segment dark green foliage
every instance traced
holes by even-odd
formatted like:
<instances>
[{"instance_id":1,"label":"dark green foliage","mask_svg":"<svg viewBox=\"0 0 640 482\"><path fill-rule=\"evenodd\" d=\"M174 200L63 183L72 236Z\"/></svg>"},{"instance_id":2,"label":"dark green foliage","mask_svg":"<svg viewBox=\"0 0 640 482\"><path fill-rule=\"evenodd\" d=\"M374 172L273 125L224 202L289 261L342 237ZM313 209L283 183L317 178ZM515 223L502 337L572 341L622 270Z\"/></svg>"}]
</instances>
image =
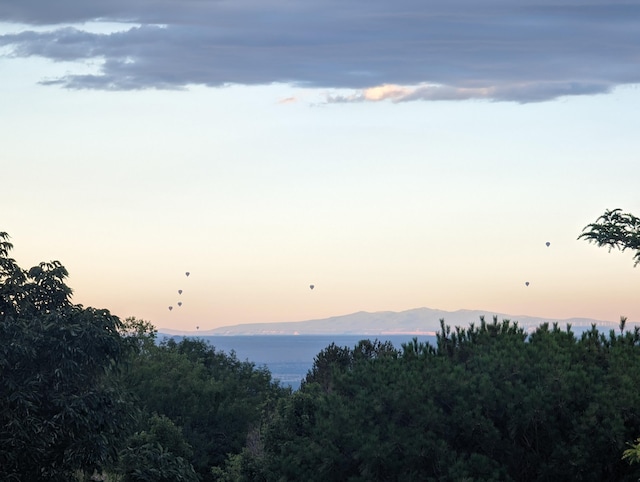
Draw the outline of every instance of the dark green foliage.
<instances>
[{"instance_id":1,"label":"dark green foliage","mask_svg":"<svg viewBox=\"0 0 640 482\"><path fill-rule=\"evenodd\" d=\"M426 481L493 480L536 481L551 480L608 481L638 480L640 469L621 460L622 453L640 430L640 389L640 331L602 334L594 328L578 338L570 331L544 325L530 335L511 322L494 322L453 330L443 324L435 347L412 341L398 350L374 348L377 344L363 343L351 350L331 346L320 353L301 390L279 404L277 411L262 428L260 450L246 451L230 460L224 480L309 481L336 480L353 481L414 480Z\"/></svg>"},{"instance_id":2,"label":"dark green foliage","mask_svg":"<svg viewBox=\"0 0 640 482\"><path fill-rule=\"evenodd\" d=\"M120 461L118 470L123 476L122 482L166 482L181 481L190 482L199 480L192 466L188 461L193 453L191 446L186 442L181 430L166 417L154 415L148 421L146 430L135 433L127 442L126 448L120 454Z\"/></svg>"},{"instance_id":3,"label":"dark green foliage","mask_svg":"<svg viewBox=\"0 0 640 482\"><path fill-rule=\"evenodd\" d=\"M203 480L212 479L211 468L223 464L228 454L240 453L247 442L248 435L260 422L262 416L274 406L277 400L291 392L271 380L271 376L266 368L257 368L253 363L238 360L234 353L228 354L217 351L202 340L185 338L179 342L170 339L148 349L135 358L126 376L126 382L146 412L160 414L167 417L181 429L185 439L193 448L193 455L188 459Z\"/></svg>"},{"instance_id":4,"label":"dark green foliage","mask_svg":"<svg viewBox=\"0 0 640 482\"><path fill-rule=\"evenodd\" d=\"M190 463L181 457L177 457L158 443L144 443L146 444L129 446L121 453L122 463L125 471L122 480L124 482L193 482L200 480Z\"/></svg>"},{"instance_id":5,"label":"dark green foliage","mask_svg":"<svg viewBox=\"0 0 640 482\"><path fill-rule=\"evenodd\" d=\"M166 416L159 416L154 414L149 418L147 430L136 434L133 437L138 439L145 443L153 442L158 443L166 449L177 456L189 459L193 454L192 447L188 444L183 435L182 430L178 427Z\"/></svg>"},{"instance_id":6,"label":"dark green foliage","mask_svg":"<svg viewBox=\"0 0 640 482\"><path fill-rule=\"evenodd\" d=\"M314 359L314 364L302 384L318 383L326 392L332 391L336 372L342 372L351 369L357 361L369 360L386 357L397 357L397 352L389 341L384 343L377 340L373 342L369 340L362 340L352 349L345 347L340 347L333 343L319 353Z\"/></svg>"},{"instance_id":7,"label":"dark green foliage","mask_svg":"<svg viewBox=\"0 0 640 482\"><path fill-rule=\"evenodd\" d=\"M71 290L64 283L68 271L58 262L43 263L27 271L22 270L8 254L12 247L5 232L0 235L0 480L70 480L71 474L78 470L89 472L99 470L116 456L116 447L131 420L130 407L114 376L119 363L130 347L119 334L120 321L107 311L84 307L70 303Z\"/></svg>"},{"instance_id":8,"label":"dark green foliage","mask_svg":"<svg viewBox=\"0 0 640 482\"><path fill-rule=\"evenodd\" d=\"M157 330L150 322L132 317L128 317L121 323L120 330L121 335L125 338L126 342L135 349L130 354L134 357L146 355L149 351L155 349L157 334Z\"/></svg>"},{"instance_id":9,"label":"dark green foliage","mask_svg":"<svg viewBox=\"0 0 640 482\"><path fill-rule=\"evenodd\" d=\"M584 239L601 247L606 245L609 249L616 248L624 251L628 249L635 251L634 258L634 267L640 263L640 219L632 214L628 213L623 213L621 209L615 209L613 210L607 210L595 222L586 226L578 239Z\"/></svg>"}]
</instances>

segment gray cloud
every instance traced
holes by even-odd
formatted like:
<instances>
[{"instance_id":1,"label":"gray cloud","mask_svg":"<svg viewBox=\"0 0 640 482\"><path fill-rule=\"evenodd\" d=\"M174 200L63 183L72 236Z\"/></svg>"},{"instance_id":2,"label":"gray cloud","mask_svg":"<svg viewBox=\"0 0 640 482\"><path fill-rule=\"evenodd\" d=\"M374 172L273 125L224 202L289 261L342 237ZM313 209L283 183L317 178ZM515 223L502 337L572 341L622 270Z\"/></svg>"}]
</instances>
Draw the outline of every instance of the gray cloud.
<instances>
[{"instance_id":1,"label":"gray cloud","mask_svg":"<svg viewBox=\"0 0 640 482\"><path fill-rule=\"evenodd\" d=\"M174 89L196 84L211 86L286 83L298 86L353 91L350 95L329 95L328 102L447 100L482 98L499 101L540 102L561 96L605 93L619 85L640 82L640 6L636 1L623 3L591 0L549 0L544 6L531 0L516 2L500 0L354 0L346 3L335 0L311 0L304 2L289 0L125 0L66 0L44 3L39 0L9 0L0 4L0 17L6 21L40 26L36 29L0 36L0 45L8 46L15 57L41 56L55 61L98 60L100 69L95 75L71 75L43 82L75 89L127 90L152 88ZM130 23L128 30L107 34L89 33L81 25L97 21Z\"/></svg>"}]
</instances>

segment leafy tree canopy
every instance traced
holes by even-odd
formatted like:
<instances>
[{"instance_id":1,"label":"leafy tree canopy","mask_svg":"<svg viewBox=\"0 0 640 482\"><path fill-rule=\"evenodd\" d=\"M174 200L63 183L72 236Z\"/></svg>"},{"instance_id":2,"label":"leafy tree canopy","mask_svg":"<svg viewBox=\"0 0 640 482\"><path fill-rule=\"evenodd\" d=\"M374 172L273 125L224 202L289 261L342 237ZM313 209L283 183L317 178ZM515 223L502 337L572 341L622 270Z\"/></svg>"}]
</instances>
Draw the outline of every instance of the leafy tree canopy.
<instances>
[{"instance_id":1,"label":"leafy tree canopy","mask_svg":"<svg viewBox=\"0 0 640 482\"><path fill-rule=\"evenodd\" d=\"M279 403L278 409L260 429L260 444L230 458L225 471L217 472L219 480L285 481L308 480L380 481L388 480L458 481L462 480L509 481L577 480L586 481L635 481L640 475L640 469L620 459L640 429L640 416L635 407L640 405L640 331L603 334L594 327L578 338L572 331L544 324L531 334L509 321L499 323L495 320L465 329L442 326L435 347L415 340L395 352L377 343L362 343L353 349L330 346L320 354L301 389Z\"/></svg>"},{"instance_id":2,"label":"leafy tree canopy","mask_svg":"<svg viewBox=\"0 0 640 482\"><path fill-rule=\"evenodd\" d=\"M119 464L117 470L122 476L122 482L197 482L199 479L188 459L192 456L193 452L191 447L184 438L181 429L165 416L152 415L145 423L145 430L134 433L128 440L125 448L121 451Z\"/></svg>"},{"instance_id":3,"label":"leafy tree canopy","mask_svg":"<svg viewBox=\"0 0 640 482\"><path fill-rule=\"evenodd\" d=\"M59 261L44 262L25 271L8 255L13 247L6 232L0 232L0 428L0 480L72 480L72 474L79 470L90 473L101 468L116 456L117 443L129 427L131 407L113 375L117 371L122 359L133 347L121 337L119 319L105 310L84 307L70 302L72 290L64 283L68 272Z\"/></svg>"},{"instance_id":4,"label":"leafy tree canopy","mask_svg":"<svg viewBox=\"0 0 640 482\"><path fill-rule=\"evenodd\" d=\"M282 387L271 379L271 375L265 367L257 367L249 361L240 361L233 352L228 354L218 350L201 339L185 338L178 340L166 339L157 344L150 344L135 357L125 377L125 383L136 397L142 409L149 414L159 414L179 427L187 443L192 447L193 453L189 456L182 456L192 464L202 481L212 480L212 468L223 464L228 455L241 452L251 434L260 423L261 417L272 410L278 400L290 394L290 389Z\"/></svg>"},{"instance_id":5,"label":"leafy tree canopy","mask_svg":"<svg viewBox=\"0 0 640 482\"><path fill-rule=\"evenodd\" d=\"M586 226L578 239L584 239L601 247L606 245L609 249L616 248L622 251L628 249L635 251L634 258L634 267L640 263L640 218L637 217L630 213L623 213L621 209L615 209L613 210L607 210L593 223Z\"/></svg>"}]
</instances>

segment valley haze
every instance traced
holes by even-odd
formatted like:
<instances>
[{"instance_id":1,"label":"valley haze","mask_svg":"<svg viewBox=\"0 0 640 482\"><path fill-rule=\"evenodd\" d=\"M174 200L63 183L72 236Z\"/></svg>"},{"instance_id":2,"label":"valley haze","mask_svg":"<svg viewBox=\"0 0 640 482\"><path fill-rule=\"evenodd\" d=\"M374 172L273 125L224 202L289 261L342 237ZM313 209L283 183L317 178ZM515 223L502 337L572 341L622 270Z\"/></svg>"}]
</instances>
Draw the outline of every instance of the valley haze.
<instances>
[{"instance_id":1,"label":"valley haze","mask_svg":"<svg viewBox=\"0 0 640 482\"><path fill-rule=\"evenodd\" d=\"M440 330L440 319L444 320L445 324L451 326L467 327L472 323L479 324L482 316L487 322L491 322L495 316L500 321L509 320L530 331L544 323L556 323L563 328L570 324L573 329L587 329L593 325L606 329L617 329L620 320L607 321L584 318L553 319L520 315L514 315L478 310L468 310L446 311L423 307L399 312L385 311L371 313L362 311L345 315L305 321L238 324L208 330L186 331L163 328L157 329L161 334L191 336L217 336L268 335L363 335L374 336L397 335L433 335ZM639 323L627 321L627 329Z\"/></svg>"}]
</instances>

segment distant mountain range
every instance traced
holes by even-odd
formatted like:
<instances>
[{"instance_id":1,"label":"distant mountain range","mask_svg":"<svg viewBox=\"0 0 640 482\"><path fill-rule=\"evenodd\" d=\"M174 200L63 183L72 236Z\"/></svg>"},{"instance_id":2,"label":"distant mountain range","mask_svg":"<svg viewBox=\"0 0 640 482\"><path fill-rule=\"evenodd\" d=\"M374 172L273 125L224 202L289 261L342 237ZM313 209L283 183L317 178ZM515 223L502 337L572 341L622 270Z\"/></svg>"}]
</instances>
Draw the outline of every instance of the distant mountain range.
<instances>
[{"instance_id":1,"label":"distant mountain range","mask_svg":"<svg viewBox=\"0 0 640 482\"><path fill-rule=\"evenodd\" d=\"M606 321L584 318L554 319L526 316L518 316L479 310L460 310L451 312L427 308L418 308L400 312L361 312L322 319L293 322L256 323L227 326L214 329L190 332L167 329L158 329L160 333L169 335L200 336L281 335L330 335L334 334L377 335L411 334L420 335L432 335L440 329L440 320L444 319L445 323L450 326L468 327L472 322L478 325L482 316L490 323L496 315L499 321L510 320L530 331L544 322L551 324L556 322L564 329L568 323L579 332L594 324L602 329L617 329L618 322ZM638 322L628 322L628 329Z\"/></svg>"}]
</instances>

